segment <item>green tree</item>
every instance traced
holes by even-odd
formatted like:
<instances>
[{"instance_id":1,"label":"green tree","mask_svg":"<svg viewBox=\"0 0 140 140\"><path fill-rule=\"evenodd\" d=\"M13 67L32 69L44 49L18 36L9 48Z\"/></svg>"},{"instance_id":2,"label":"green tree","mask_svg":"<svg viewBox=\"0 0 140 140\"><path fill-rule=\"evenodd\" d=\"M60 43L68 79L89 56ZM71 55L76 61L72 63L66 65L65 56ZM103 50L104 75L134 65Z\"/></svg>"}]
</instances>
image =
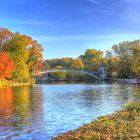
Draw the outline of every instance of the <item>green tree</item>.
<instances>
[{"instance_id":1,"label":"green tree","mask_svg":"<svg viewBox=\"0 0 140 140\"><path fill-rule=\"evenodd\" d=\"M0 51L2 51L4 46L7 41L11 36L13 34L9 29L0 27Z\"/></svg>"},{"instance_id":2,"label":"green tree","mask_svg":"<svg viewBox=\"0 0 140 140\"><path fill-rule=\"evenodd\" d=\"M75 59L74 58L71 62L71 64L70 68L73 69L83 69L84 67L84 65L81 59L79 58Z\"/></svg>"},{"instance_id":3,"label":"green tree","mask_svg":"<svg viewBox=\"0 0 140 140\"><path fill-rule=\"evenodd\" d=\"M27 63L29 67L30 71L34 70L36 66L36 69L38 69L38 65L40 62L40 65L44 65L42 64L44 63L41 64L42 61L43 63L43 48L42 45L37 42L37 41L32 39L32 37L26 35L22 35L25 40L26 43L27 41L27 48L29 55L27 62Z\"/></svg>"},{"instance_id":4,"label":"green tree","mask_svg":"<svg viewBox=\"0 0 140 140\"><path fill-rule=\"evenodd\" d=\"M20 34L21 33L12 33L12 34L10 37L5 35L4 43L3 47L4 51L8 52L16 67L16 68L13 73L12 78L17 80L18 81L28 81L31 77L31 75L32 71L43 67L43 53L42 55L43 50L42 46L35 40L32 39L32 37ZM10 34L7 30L8 33ZM7 40L6 38L7 36Z\"/></svg>"},{"instance_id":5,"label":"green tree","mask_svg":"<svg viewBox=\"0 0 140 140\"><path fill-rule=\"evenodd\" d=\"M80 57L82 60L84 64L85 68L85 69L97 71L98 69L99 64L103 56L103 51L98 50L94 49L87 49L85 52L85 54L80 56Z\"/></svg>"},{"instance_id":6,"label":"green tree","mask_svg":"<svg viewBox=\"0 0 140 140\"><path fill-rule=\"evenodd\" d=\"M113 69L113 55L112 51L108 50L105 52L105 58L107 70L109 76L112 77Z\"/></svg>"},{"instance_id":7,"label":"green tree","mask_svg":"<svg viewBox=\"0 0 140 140\"><path fill-rule=\"evenodd\" d=\"M65 80L66 78L66 76L67 72L63 71L55 71L57 72L50 73L49 77L54 80L57 81Z\"/></svg>"},{"instance_id":8,"label":"green tree","mask_svg":"<svg viewBox=\"0 0 140 140\"><path fill-rule=\"evenodd\" d=\"M117 57L118 56L120 60L119 69L120 67L120 76L123 78L127 78L131 75L132 76L135 69L136 71L138 64L139 63L135 63L134 65L134 61L136 56L134 49L135 51L136 46L140 46L140 41L138 40L134 41L124 41L118 44L113 45L112 48L113 50ZM139 52L137 51L136 51L137 53Z\"/></svg>"},{"instance_id":9,"label":"green tree","mask_svg":"<svg viewBox=\"0 0 140 140\"><path fill-rule=\"evenodd\" d=\"M12 36L7 42L4 47L4 51L8 52L10 56L13 61L16 68L13 73L12 76L13 79L17 79L16 80L21 82L22 81L28 81L30 79L29 66L28 67L27 62L29 55L29 53L27 47L27 43L22 35L18 33L13 34Z\"/></svg>"},{"instance_id":10,"label":"green tree","mask_svg":"<svg viewBox=\"0 0 140 140\"><path fill-rule=\"evenodd\" d=\"M132 67L132 71L134 75L134 76L139 77L140 77L140 44L138 44L134 47L133 52L133 56L132 60L133 59Z\"/></svg>"},{"instance_id":11,"label":"green tree","mask_svg":"<svg viewBox=\"0 0 140 140\"><path fill-rule=\"evenodd\" d=\"M66 57L61 59L54 58L56 59L50 59L45 61L46 67L46 68L50 67L51 68L58 68L58 67L66 69L83 69L84 67L84 65L81 59L79 58L75 58L77 59L71 58Z\"/></svg>"}]
</instances>

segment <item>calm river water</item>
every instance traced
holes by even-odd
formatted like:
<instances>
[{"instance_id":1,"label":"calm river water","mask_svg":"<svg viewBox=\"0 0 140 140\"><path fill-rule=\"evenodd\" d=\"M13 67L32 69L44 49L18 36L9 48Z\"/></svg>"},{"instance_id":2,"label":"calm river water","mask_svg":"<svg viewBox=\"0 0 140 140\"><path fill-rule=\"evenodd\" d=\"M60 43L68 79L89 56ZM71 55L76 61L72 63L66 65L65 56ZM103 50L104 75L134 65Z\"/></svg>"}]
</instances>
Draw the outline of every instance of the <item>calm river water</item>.
<instances>
[{"instance_id":1,"label":"calm river water","mask_svg":"<svg viewBox=\"0 0 140 140\"><path fill-rule=\"evenodd\" d=\"M34 87L27 87L5 88L1 88L0 91L0 139L21 140L29 140L33 139L38 140L50 140L52 136L59 134L63 132L77 128L83 124L87 123L101 115L103 115L107 113L111 113L116 110L121 108L127 102L131 100L140 100L140 85L130 85L108 84L53 84L47 85L37 85Z\"/></svg>"}]
</instances>

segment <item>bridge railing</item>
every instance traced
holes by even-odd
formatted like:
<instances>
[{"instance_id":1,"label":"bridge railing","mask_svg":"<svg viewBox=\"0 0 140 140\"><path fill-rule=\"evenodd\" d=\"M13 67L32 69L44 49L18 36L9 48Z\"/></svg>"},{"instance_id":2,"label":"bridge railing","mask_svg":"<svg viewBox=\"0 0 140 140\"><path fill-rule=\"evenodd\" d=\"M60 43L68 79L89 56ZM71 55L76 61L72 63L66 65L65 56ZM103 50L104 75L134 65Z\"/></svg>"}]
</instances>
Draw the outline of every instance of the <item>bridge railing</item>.
<instances>
[{"instance_id":1,"label":"bridge railing","mask_svg":"<svg viewBox=\"0 0 140 140\"><path fill-rule=\"evenodd\" d=\"M41 72L46 71L61 70L71 70L75 71L73 70L77 71L75 70L79 71L83 71L87 72L98 73L97 71L88 70L84 69L72 69L68 68L70 69L62 68L52 68L48 69L44 69L40 70Z\"/></svg>"},{"instance_id":2,"label":"bridge railing","mask_svg":"<svg viewBox=\"0 0 140 140\"><path fill-rule=\"evenodd\" d=\"M48 73L50 72L61 71L74 72L86 74L90 75L94 77L99 80L100 80L99 75L98 77L98 72L89 70L79 69L72 69L58 68L52 68L50 69L44 69L40 71L37 72L37 70L34 74L35 76Z\"/></svg>"}]
</instances>

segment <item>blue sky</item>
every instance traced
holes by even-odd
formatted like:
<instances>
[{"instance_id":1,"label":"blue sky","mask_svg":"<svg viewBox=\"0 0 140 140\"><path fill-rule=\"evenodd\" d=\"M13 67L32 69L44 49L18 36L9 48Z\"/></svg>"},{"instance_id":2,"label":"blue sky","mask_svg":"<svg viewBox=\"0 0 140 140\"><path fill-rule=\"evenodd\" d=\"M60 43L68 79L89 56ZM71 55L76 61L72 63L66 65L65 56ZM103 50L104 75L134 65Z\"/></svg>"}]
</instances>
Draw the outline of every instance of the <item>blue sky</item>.
<instances>
[{"instance_id":1,"label":"blue sky","mask_svg":"<svg viewBox=\"0 0 140 140\"><path fill-rule=\"evenodd\" d=\"M110 49L113 44L125 40L130 40L139 39L140 37L140 0L18 0L1 0L0 17L0 26L9 28L13 31L17 31L31 36L44 46L44 54L45 58L66 57L76 57L83 53L88 48L94 48L104 50Z\"/></svg>"}]
</instances>

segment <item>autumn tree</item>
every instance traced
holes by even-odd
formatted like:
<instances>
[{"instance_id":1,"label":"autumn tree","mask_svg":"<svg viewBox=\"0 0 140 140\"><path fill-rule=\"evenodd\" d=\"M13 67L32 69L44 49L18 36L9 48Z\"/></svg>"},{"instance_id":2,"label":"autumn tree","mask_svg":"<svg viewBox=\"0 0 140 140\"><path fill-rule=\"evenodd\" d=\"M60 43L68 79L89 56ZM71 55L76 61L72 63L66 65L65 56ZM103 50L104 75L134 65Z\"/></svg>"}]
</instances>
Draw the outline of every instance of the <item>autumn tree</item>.
<instances>
[{"instance_id":1,"label":"autumn tree","mask_svg":"<svg viewBox=\"0 0 140 140\"><path fill-rule=\"evenodd\" d=\"M131 76L133 76L134 69L135 70L138 68L134 67L134 63L135 59L136 61L139 59L136 59L139 53L140 52L136 49L137 47L140 48L137 46L140 46L140 41L138 40L135 41L124 41L118 44L113 45L112 48L116 56L118 56L120 60L119 69L120 67L120 76L123 78L127 78ZM138 66L138 62L135 62L135 65ZM135 54L138 53L137 55Z\"/></svg>"},{"instance_id":2,"label":"autumn tree","mask_svg":"<svg viewBox=\"0 0 140 140\"><path fill-rule=\"evenodd\" d=\"M80 69L80 70L84 68L84 65L81 59L79 58L75 59L73 59L71 63L72 63L70 67L72 68L70 69Z\"/></svg>"},{"instance_id":3,"label":"autumn tree","mask_svg":"<svg viewBox=\"0 0 140 140\"><path fill-rule=\"evenodd\" d=\"M136 44L133 49L133 55L132 60L133 58L132 68L132 72L135 77L140 77L140 43L137 39L137 41L135 41L135 45Z\"/></svg>"},{"instance_id":4,"label":"autumn tree","mask_svg":"<svg viewBox=\"0 0 140 140\"><path fill-rule=\"evenodd\" d=\"M0 52L0 78L11 78L11 75L13 71L15 68L13 61L11 60L8 54L9 53L4 52Z\"/></svg>"},{"instance_id":5,"label":"autumn tree","mask_svg":"<svg viewBox=\"0 0 140 140\"><path fill-rule=\"evenodd\" d=\"M37 70L38 67L39 69L38 65L43 66L43 49L42 45L37 42L37 41L32 39L32 37L26 35L22 35L26 43L27 43L26 48L27 49L29 54L28 57L27 63L29 67L29 68L31 71L35 69L35 65Z\"/></svg>"},{"instance_id":6,"label":"autumn tree","mask_svg":"<svg viewBox=\"0 0 140 140\"><path fill-rule=\"evenodd\" d=\"M98 50L94 49L87 49L85 52L85 54L80 56L80 57L82 60L85 66L85 69L97 71L98 69L99 63L100 63L103 56L103 51Z\"/></svg>"},{"instance_id":7,"label":"autumn tree","mask_svg":"<svg viewBox=\"0 0 140 140\"><path fill-rule=\"evenodd\" d=\"M13 79L15 79L20 82L27 81L30 79L29 67L26 62L27 62L29 55L29 53L27 49L27 43L24 38L20 33L16 33L12 35L12 36L7 42L4 47L4 51L8 52L16 67L16 68L13 73L12 76Z\"/></svg>"},{"instance_id":8,"label":"autumn tree","mask_svg":"<svg viewBox=\"0 0 140 140\"><path fill-rule=\"evenodd\" d=\"M113 69L113 54L111 50L107 50L105 53L105 57L104 60L106 64L108 75L110 77L112 77Z\"/></svg>"},{"instance_id":9,"label":"autumn tree","mask_svg":"<svg viewBox=\"0 0 140 140\"><path fill-rule=\"evenodd\" d=\"M31 66L31 70L35 71L44 69L45 67L44 60L39 60Z\"/></svg>"},{"instance_id":10,"label":"autumn tree","mask_svg":"<svg viewBox=\"0 0 140 140\"><path fill-rule=\"evenodd\" d=\"M50 72L49 77L55 81L61 81L66 79L66 76L67 72L65 71L57 71L52 73L51 74Z\"/></svg>"},{"instance_id":11,"label":"autumn tree","mask_svg":"<svg viewBox=\"0 0 140 140\"><path fill-rule=\"evenodd\" d=\"M48 67L51 68L56 68L58 66L62 66L61 62L60 64L60 59L56 58L51 59L47 60L43 63L45 63L45 67L46 65L48 69Z\"/></svg>"},{"instance_id":12,"label":"autumn tree","mask_svg":"<svg viewBox=\"0 0 140 140\"><path fill-rule=\"evenodd\" d=\"M47 60L44 62L47 69L48 68L58 68L63 69L61 68L66 69L83 69L84 67L84 65L81 59L82 58L74 58L76 59L72 58L66 57L61 59L54 58L56 59L51 59Z\"/></svg>"},{"instance_id":13,"label":"autumn tree","mask_svg":"<svg viewBox=\"0 0 140 140\"><path fill-rule=\"evenodd\" d=\"M12 33L9 29L0 27L0 51L4 50L3 49L4 44L5 44L10 37L11 37Z\"/></svg>"},{"instance_id":14,"label":"autumn tree","mask_svg":"<svg viewBox=\"0 0 140 140\"><path fill-rule=\"evenodd\" d=\"M4 51L8 52L16 67L12 75L12 78L17 80L18 81L27 81L31 78L31 74L33 70L41 67L41 64L43 67L43 61L42 63L43 57L43 53L42 55L43 50L42 46L35 40L32 39L32 37L20 34L21 33L12 33L8 30L7 29L3 29L1 32L2 35L0 36L1 40L2 47ZM4 33L6 34L3 34Z\"/></svg>"}]
</instances>

